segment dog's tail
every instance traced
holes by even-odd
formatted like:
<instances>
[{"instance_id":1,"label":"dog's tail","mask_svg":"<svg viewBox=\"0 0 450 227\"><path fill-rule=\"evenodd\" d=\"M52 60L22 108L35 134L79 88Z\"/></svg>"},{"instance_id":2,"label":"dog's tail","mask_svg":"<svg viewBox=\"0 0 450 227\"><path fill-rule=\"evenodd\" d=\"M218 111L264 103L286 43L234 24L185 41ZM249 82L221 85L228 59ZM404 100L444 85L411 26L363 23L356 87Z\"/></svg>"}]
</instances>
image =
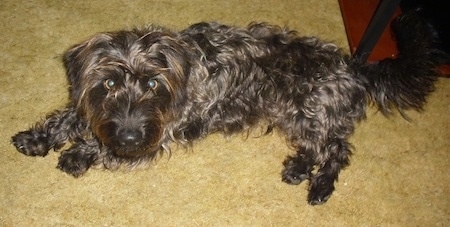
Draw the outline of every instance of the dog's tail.
<instances>
[{"instance_id":1,"label":"dog's tail","mask_svg":"<svg viewBox=\"0 0 450 227\"><path fill-rule=\"evenodd\" d=\"M385 59L376 63L369 64L358 62L358 59L353 59L355 68L362 80L363 80L371 101L378 106L381 112L386 115L391 114L396 108L406 118L403 110L410 109L421 110L426 101L426 96L434 90L434 82L437 80L438 72L437 68L439 51L432 46L435 39L432 28L418 15L416 11L412 11L404 14L396 19L392 24L392 32L397 44L399 55L394 59Z\"/></svg>"}]
</instances>

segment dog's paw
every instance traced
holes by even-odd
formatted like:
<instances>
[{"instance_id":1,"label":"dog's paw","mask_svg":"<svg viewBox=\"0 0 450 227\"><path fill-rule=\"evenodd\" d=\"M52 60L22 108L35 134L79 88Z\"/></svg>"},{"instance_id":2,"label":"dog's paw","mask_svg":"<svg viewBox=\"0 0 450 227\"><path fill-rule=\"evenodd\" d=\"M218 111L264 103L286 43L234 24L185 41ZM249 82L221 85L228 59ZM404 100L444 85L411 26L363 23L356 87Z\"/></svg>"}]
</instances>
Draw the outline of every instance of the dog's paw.
<instances>
[{"instance_id":1,"label":"dog's paw","mask_svg":"<svg viewBox=\"0 0 450 227\"><path fill-rule=\"evenodd\" d=\"M81 153L70 151L72 152L64 152L59 158L59 160L57 168L77 178L81 176L90 168L93 163L93 159Z\"/></svg>"},{"instance_id":2,"label":"dog's paw","mask_svg":"<svg viewBox=\"0 0 450 227\"><path fill-rule=\"evenodd\" d=\"M48 143L48 139L45 134L30 130L26 131L20 132L14 136L13 136L11 141L18 151L26 155L31 156L43 156L47 155L49 150L50 150L50 146Z\"/></svg>"},{"instance_id":3,"label":"dog's paw","mask_svg":"<svg viewBox=\"0 0 450 227\"><path fill-rule=\"evenodd\" d=\"M320 205L324 203L329 199L335 188L334 185L334 178L325 175L321 175L312 179L311 182L308 197L308 203L311 205Z\"/></svg>"},{"instance_id":4,"label":"dog's paw","mask_svg":"<svg viewBox=\"0 0 450 227\"><path fill-rule=\"evenodd\" d=\"M311 174L312 167L310 167L304 163L302 163L296 162L296 159L289 158L283 163L285 167L283 171L282 172L282 181L286 183L296 185L309 178Z\"/></svg>"}]
</instances>

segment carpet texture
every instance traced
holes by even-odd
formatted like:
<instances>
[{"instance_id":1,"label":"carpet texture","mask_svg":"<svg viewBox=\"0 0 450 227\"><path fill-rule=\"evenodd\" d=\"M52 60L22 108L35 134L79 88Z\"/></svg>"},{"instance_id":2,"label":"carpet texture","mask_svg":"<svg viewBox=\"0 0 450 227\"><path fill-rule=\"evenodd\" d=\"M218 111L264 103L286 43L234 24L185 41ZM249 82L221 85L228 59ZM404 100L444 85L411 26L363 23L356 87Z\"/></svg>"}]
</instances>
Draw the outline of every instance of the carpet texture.
<instances>
[{"instance_id":1,"label":"carpet texture","mask_svg":"<svg viewBox=\"0 0 450 227\"><path fill-rule=\"evenodd\" d=\"M147 168L131 171L90 170L85 176L75 179L56 169L58 154L53 152L44 158L27 157L17 152L10 142L10 137L20 130L24 130L51 111L64 106L67 100L67 87L60 56L69 47L97 32L127 28L153 23L179 29L200 21L215 21L242 26L254 21L263 21L288 26L304 35L314 35L333 42L348 50L344 28L337 0L257 1L228 0L224 1L201 0L71 1L45 0L28 1L2 0L0 10L0 87L2 93L0 103L0 226L314 226L448 226L450 222L450 173L448 169L450 161L450 98L450 79L440 78L435 92L431 95L423 113L407 112L413 121L409 122L397 115L387 119L373 109L368 110L368 120L358 124L356 132L350 141L356 146L352 163L341 175L334 194L325 206L307 206L307 185L292 186L281 183L280 174L284 157L292 152L286 147L283 139L276 133L263 137L240 135L227 138L217 134L197 143L192 150L175 149L171 158L165 157Z\"/></svg>"}]
</instances>

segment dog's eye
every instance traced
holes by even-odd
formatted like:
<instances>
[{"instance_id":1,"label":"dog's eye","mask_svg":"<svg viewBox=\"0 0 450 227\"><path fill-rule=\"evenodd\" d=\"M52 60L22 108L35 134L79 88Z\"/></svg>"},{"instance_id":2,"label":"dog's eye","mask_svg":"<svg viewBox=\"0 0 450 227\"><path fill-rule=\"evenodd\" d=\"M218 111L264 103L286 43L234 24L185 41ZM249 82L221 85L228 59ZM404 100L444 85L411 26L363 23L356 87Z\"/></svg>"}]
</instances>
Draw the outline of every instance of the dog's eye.
<instances>
[{"instance_id":1,"label":"dog's eye","mask_svg":"<svg viewBox=\"0 0 450 227\"><path fill-rule=\"evenodd\" d=\"M158 83L155 79L152 79L148 80L147 84L148 88L152 89L153 90L157 88L158 84Z\"/></svg>"},{"instance_id":2,"label":"dog's eye","mask_svg":"<svg viewBox=\"0 0 450 227\"><path fill-rule=\"evenodd\" d=\"M108 90L110 90L114 88L116 84L116 82L112 79L106 79L104 83L104 87Z\"/></svg>"}]
</instances>

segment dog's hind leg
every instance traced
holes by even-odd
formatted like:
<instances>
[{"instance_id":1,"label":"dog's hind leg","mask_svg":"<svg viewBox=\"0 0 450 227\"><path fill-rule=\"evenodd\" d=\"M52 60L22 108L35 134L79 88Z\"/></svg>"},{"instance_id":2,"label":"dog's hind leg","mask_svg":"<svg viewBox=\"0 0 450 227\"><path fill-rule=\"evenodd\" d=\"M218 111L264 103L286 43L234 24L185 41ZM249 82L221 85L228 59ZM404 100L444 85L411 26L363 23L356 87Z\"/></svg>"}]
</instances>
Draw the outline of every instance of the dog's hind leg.
<instances>
[{"instance_id":1,"label":"dog's hind leg","mask_svg":"<svg viewBox=\"0 0 450 227\"><path fill-rule=\"evenodd\" d=\"M349 165L349 157L351 153L350 145L345 139L330 139L324 146L313 148L307 145L312 143L305 142L303 146L299 148L296 156L289 156L283 163L285 167L282 173L282 180L289 184L299 184L309 178L310 182L308 200L309 204L314 205L324 204L330 197L335 188L334 183L338 178L339 171L348 165ZM314 175L312 172L315 166L320 169Z\"/></svg>"},{"instance_id":2,"label":"dog's hind leg","mask_svg":"<svg viewBox=\"0 0 450 227\"><path fill-rule=\"evenodd\" d=\"M86 128L86 122L80 120L74 107L69 106L63 110L59 110L47 116L45 120L39 122L33 127L28 130L20 132L12 137L12 144L16 147L18 151L26 155L33 156L43 156L47 155L50 149L58 150L68 141L80 137L82 133Z\"/></svg>"},{"instance_id":3,"label":"dog's hind leg","mask_svg":"<svg viewBox=\"0 0 450 227\"><path fill-rule=\"evenodd\" d=\"M310 180L309 192L308 199L309 204L314 205L318 205L324 203L328 200L335 188L333 183L338 180L338 177L340 170L349 165L349 157L351 153L350 149L351 145L344 139L333 138L335 139L330 139L322 149L321 153L324 157L322 158L325 160L320 160L317 164L318 168L319 168L317 172Z\"/></svg>"},{"instance_id":4,"label":"dog's hind leg","mask_svg":"<svg viewBox=\"0 0 450 227\"><path fill-rule=\"evenodd\" d=\"M282 173L282 181L286 182L286 183L295 185L299 184L305 180L310 178L312 174L311 171L313 170L315 163L315 157L316 153L314 150L310 149L304 147L299 149L296 156L288 156L283 163L285 167Z\"/></svg>"}]
</instances>

